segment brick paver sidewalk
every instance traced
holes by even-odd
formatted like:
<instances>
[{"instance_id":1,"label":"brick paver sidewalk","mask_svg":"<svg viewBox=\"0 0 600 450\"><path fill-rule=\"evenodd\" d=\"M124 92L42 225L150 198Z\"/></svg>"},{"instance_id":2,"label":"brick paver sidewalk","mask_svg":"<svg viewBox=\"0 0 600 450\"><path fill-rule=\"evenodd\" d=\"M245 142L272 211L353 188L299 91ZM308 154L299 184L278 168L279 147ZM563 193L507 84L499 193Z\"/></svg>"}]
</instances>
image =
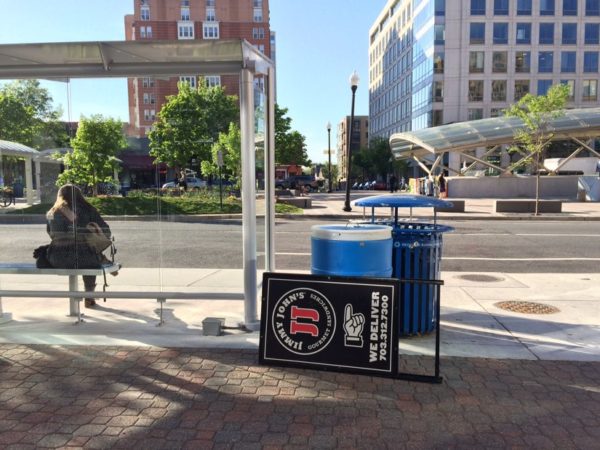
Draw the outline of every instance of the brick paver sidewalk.
<instances>
[{"instance_id":1,"label":"brick paver sidewalk","mask_svg":"<svg viewBox=\"0 0 600 450\"><path fill-rule=\"evenodd\" d=\"M442 362L443 385L432 385L364 376L258 366L256 351L109 347L0 345L0 448L82 447L89 448L299 448L477 448L496 447L580 449L600 448L600 363L444 358Z\"/></svg>"}]
</instances>

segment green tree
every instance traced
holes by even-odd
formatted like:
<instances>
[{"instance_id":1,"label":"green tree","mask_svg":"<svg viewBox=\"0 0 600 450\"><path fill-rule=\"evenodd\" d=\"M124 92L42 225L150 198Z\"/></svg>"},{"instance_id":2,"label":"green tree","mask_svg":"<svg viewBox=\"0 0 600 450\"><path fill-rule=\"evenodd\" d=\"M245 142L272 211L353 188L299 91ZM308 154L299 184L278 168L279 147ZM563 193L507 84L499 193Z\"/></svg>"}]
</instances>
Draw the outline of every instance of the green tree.
<instances>
[{"instance_id":1,"label":"green tree","mask_svg":"<svg viewBox=\"0 0 600 450\"><path fill-rule=\"evenodd\" d=\"M201 165L203 174L218 175L219 171L218 162L218 155L220 150L223 162L222 173L222 177L228 177L235 180L238 188L241 178L241 134L238 125L234 123L230 123L228 133L220 133L217 141L213 146L211 150L211 160L204 160Z\"/></svg>"},{"instance_id":2,"label":"green tree","mask_svg":"<svg viewBox=\"0 0 600 450\"><path fill-rule=\"evenodd\" d=\"M391 161L393 161L393 155L392 155L388 140L384 138L379 137L372 140L369 145L369 150L371 166L371 173L372 173L380 177L381 179L386 180L388 174L392 169Z\"/></svg>"},{"instance_id":3,"label":"green tree","mask_svg":"<svg viewBox=\"0 0 600 450\"><path fill-rule=\"evenodd\" d=\"M178 83L179 91L177 95L169 96L158 114L158 118L149 134L150 144L150 154L156 158L156 162L163 162L172 167L186 167L192 158L196 158L200 161L211 160L211 148L218 138L221 132L227 132L230 123L238 122L239 111L236 97L227 95L222 87L208 87L201 78L196 89L192 88L188 83Z\"/></svg>"},{"instance_id":4,"label":"green tree","mask_svg":"<svg viewBox=\"0 0 600 450\"><path fill-rule=\"evenodd\" d=\"M508 151L517 151L524 148L527 154L520 162L524 164L533 164L536 175L536 192L535 215L539 215L540 179L540 160L544 152L552 141L554 134L549 128L550 121L564 114L564 110L569 94L569 89L567 85L558 84L551 87L546 94L536 96L527 94L504 112L506 116L520 118L524 125L514 132L515 144Z\"/></svg>"},{"instance_id":5,"label":"green tree","mask_svg":"<svg viewBox=\"0 0 600 450\"><path fill-rule=\"evenodd\" d=\"M123 125L120 121L98 115L94 115L89 118L82 117L80 121L76 136L71 142L73 149L72 153L65 154L64 163L67 168L58 178L57 185L69 183L92 187L94 196L98 194L98 183L105 182L112 182L115 169L119 167L116 154L127 146L123 131Z\"/></svg>"},{"instance_id":6,"label":"green tree","mask_svg":"<svg viewBox=\"0 0 600 450\"><path fill-rule=\"evenodd\" d=\"M3 86L0 90L0 96L4 94L10 96L20 102L31 113L30 117L22 119L21 126L31 134L27 141L28 142L18 141L38 149L58 147L65 147L68 143L68 136L63 123L59 120L62 114L62 110L53 108L53 101L52 97L47 89L40 86L39 80L18 80Z\"/></svg>"},{"instance_id":7,"label":"green tree","mask_svg":"<svg viewBox=\"0 0 600 450\"><path fill-rule=\"evenodd\" d=\"M22 144L30 146L33 144L34 123L34 114L33 110L25 105L11 94L4 93L0 92L0 139L10 141L18 142Z\"/></svg>"},{"instance_id":8,"label":"green tree","mask_svg":"<svg viewBox=\"0 0 600 450\"><path fill-rule=\"evenodd\" d=\"M331 164L331 178L332 185L331 187L333 191L339 176L339 169L337 165L335 164ZM329 166L326 162L323 166L322 171L322 175L328 182L329 180Z\"/></svg>"},{"instance_id":9,"label":"green tree","mask_svg":"<svg viewBox=\"0 0 600 450\"><path fill-rule=\"evenodd\" d=\"M276 103L275 108L275 161L279 164L293 164L310 166L311 162L308 156L306 147L305 138L301 133L292 129L291 125L292 119L287 116L288 109L279 107Z\"/></svg>"}]
</instances>

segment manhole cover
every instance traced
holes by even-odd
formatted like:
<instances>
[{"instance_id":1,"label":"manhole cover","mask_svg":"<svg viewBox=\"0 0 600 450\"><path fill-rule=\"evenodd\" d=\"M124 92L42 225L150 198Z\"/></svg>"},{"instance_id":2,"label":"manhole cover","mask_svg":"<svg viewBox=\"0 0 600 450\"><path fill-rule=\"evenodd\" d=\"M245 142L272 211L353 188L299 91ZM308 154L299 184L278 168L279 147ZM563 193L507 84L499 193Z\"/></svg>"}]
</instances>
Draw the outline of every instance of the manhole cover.
<instances>
[{"instance_id":1,"label":"manhole cover","mask_svg":"<svg viewBox=\"0 0 600 450\"><path fill-rule=\"evenodd\" d=\"M477 274L465 274L467 275L462 275L458 276L458 278L469 281L480 282L496 282L505 280L503 278L489 275Z\"/></svg>"},{"instance_id":2,"label":"manhole cover","mask_svg":"<svg viewBox=\"0 0 600 450\"><path fill-rule=\"evenodd\" d=\"M509 311L527 314L549 314L558 313L560 310L556 307L540 303L521 301L507 301L503 302L494 303L496 307Z\"/></svg>"}]
</instances>

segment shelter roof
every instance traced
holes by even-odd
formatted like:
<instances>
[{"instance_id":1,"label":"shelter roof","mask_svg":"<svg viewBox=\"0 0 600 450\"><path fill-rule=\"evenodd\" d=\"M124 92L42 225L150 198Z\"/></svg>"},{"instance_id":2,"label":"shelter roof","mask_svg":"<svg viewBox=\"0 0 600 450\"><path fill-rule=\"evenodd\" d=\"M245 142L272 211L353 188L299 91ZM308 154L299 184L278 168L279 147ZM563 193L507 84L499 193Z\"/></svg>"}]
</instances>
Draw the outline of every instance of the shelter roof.
<instances>
[{"instance_id":1,"label":"shelter roof","mask_svg":"<svg viewBox=\"0 0 600 450\"><path fill-rule=\"evenodd\" d=\"M19 143L4 140L0 140L0 155L5 156L30 157L35 157L40 153L34 149Z\"/></svg>"},{"instance_id":2,"label":"shelter roof","mask_svg":"<svg viewBox=\"0 0 600 450\"><path fill-rule=\"evenodd\" d=\"M18 44L10 44L0 45L0 79L27 78L67 78L122 77L164 75L176 75L182 73L221 74L237 74L242 68L247 68L256 73L264 73L273 63L246 40L231 40L115 41Z\"/></svg>"},{"instance_id":3,"label":"shelter roof","mask_svg":"<svg viewBox=\"0 0 600 450\"><path fill-rule=\"evenodd\" d=\"M420 157L447 152L462 152L481 147L513 143L515 130L523 127L523 123L519 118L511 117L497 117L491 118L450 124L408 132L393 134L389 140L392 152L396 159L410 158L413 156ZM589 138L600 136L600 108L568 109L564 115L550 121L549 132L554 134L552 139Z\"/></svg>"}]
</instances>

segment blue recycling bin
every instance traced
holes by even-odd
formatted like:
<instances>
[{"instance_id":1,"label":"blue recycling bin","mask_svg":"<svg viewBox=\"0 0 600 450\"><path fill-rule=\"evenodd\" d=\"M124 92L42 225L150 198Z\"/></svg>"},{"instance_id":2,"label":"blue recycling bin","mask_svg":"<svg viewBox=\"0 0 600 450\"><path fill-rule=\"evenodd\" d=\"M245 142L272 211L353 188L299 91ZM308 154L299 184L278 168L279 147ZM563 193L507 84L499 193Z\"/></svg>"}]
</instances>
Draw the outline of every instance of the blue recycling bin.
<instances>
[{"instance_id":1,"label":"blue recycling bin","mask_svg":"<svg viewBox=\"0 0 600 450\"><path fill-rule=\"evenodd\" d=\"M311 230L311 273L315 275L333 275L353 277L391 277L393 270L390 255L393 247L392 234L392 229L389 225L373 224L350 224L344 225L337 224L329 225L314 225Z\"/></svg>"},{"instance_id":2,"label":"blue recycling bin","mask_svg":"<svg viewBox=\"0 0 600 450\"><path fill-rule=\"evenodd\" d=\"M393 277L409 280L439 280L442 252L442 236L444 232L453 231L452 227L436 224L435 207L452 207L451 202L426 196L399 194L397 195L385 195L369 197L355 201L354 205L372 208L370 223L384 224L392 227L392 236L393 242L392 255ZM436 321L436 306L439 301L437 288L433 285L408 283L403 284L399 305L399 333L403 335L425 334L434 330ZM434 223L428 223L424 221L400 220L398 214L398 208L410 208L410 216L414 207L434 207ZM388 219L375 219L374 207L384 207L391 208L393 216Z\"/></svg>"}]
</instances>

